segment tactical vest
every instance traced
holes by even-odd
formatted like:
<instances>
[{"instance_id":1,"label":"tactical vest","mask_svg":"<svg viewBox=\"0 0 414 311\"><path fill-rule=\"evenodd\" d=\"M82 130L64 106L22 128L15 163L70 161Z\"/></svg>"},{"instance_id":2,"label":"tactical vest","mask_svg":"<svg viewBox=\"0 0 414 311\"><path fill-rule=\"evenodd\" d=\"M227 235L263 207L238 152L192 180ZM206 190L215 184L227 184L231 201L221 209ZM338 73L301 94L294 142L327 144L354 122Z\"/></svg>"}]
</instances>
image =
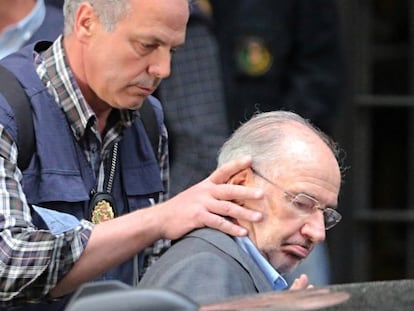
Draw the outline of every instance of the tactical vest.
<instances>
[{"instance_id":1,"label":"tactical vest","mask_svg":"<svg viewBox=\"0 0 414 311\"><path fill-rule=\"evenodd\" d=\"M97 181L95 175L82 150L76 141L64 114L39 78L33 66L33 51L34 45L30 45L19 52L2 60L1 64L14 73L24 87L32 105L33 121L35 132L36 151L31 160L29 167L23 171L23 188L28 203L74 215L79 219L85 218L89 219L88 208L91 191L96 188ZM112 189L112 194L117 204L116 215L121 215L150 205L150 199L156 198L163 189L159 165L152 149L151 144L141 120L138 118L131 127L125 130L123 137L119 144L118 161ZM0 122L17 142L17 130L12 110L2 96L0 96ZM133 264L131 260L104 274L100 279L116 279L132 285L133 271ZM156 113L160 129L164 120L160 103L151 96L149 99ZM47 229L39 216L33 212L33 223L40 229ZM48 310L52 310L52 306L48 304ZM35 310L34 305L29 310Z\"/></svg>"}]
</instances>

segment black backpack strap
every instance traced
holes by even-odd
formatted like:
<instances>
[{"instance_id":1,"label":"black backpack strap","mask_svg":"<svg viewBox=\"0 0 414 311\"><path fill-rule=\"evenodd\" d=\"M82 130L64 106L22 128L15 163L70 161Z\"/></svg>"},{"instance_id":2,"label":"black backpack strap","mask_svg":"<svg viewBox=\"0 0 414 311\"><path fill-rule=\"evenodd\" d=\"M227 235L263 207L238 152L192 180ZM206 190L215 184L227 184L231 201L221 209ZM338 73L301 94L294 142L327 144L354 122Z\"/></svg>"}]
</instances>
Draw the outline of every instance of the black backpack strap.
<instances>
[{"instance_id":1,"label":"black backpack strap","mask_svg":"<svg viewBox=\"0 0 414 311\"><path fill-rule=\"evenodd\" d=\"M159 128L156 115L154 109L148 99L145 99L140 109L141 119L142 122L149 138L154 152L155 157L158 159L159 133Z\"/></svg>"},{"instance_id":2,"label":"black backpack strap","mask_svg":"<svg viewBox=\"0 0 414 311\"><path fill-rule=\"evenodd\" d=\"M14 75L4 67L0 65L0 91L6 99L8 103L13 110L17 128L18 167L22 171L28 167L31 158L35 151L33 123L32 116L31 105L23 87Z\"/></svg>"}]
</instances>

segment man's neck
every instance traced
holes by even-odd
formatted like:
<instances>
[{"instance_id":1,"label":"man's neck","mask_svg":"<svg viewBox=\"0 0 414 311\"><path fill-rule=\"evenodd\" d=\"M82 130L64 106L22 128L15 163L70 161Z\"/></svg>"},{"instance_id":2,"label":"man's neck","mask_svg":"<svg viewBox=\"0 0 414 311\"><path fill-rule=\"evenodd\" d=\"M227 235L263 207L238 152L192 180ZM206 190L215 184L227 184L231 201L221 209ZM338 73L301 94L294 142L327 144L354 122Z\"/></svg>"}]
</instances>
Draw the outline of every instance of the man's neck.
<instances>
[{"instance_id":1,"label":"man's neck","mask_svg":"<svg viewBox=\"0 0 414 311\"><path fill-rule=\"evenodd\" d=\"M0 33L7 27L14 24L18 23L19 21L23 19L32 11L36 4L36 0L0 0Z\"/></svg>"}]
</instances>

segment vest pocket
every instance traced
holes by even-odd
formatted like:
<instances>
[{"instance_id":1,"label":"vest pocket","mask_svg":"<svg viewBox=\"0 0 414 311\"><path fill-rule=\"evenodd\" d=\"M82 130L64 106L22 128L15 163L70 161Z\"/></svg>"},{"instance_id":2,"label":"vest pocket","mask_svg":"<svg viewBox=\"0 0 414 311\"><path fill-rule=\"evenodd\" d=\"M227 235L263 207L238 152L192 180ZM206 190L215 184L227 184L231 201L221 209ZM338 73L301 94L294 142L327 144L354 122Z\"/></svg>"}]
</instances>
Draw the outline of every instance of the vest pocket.
<instances>
[{"instance_id":1,"label":"vest pocket","mask_svg":"<svg viewBox=\"0 0 414 311\"><path fill-rule=\"evenodd\" d=\"M68 202L80 202L89 200L89 194L85 188L84 182L79 174L57 173L43 173L41 176L25 174L23 186L27 199L30 204L40 204L46 202L55 202L59 201Z\"/></svg>"},{"instance_id":2,"label":"vest pocket","mask_svg":"<svg viewBox=\"0 0 414 311\"><path fill-rule=\"evenodd\" d=\"M151 201L156 202L158 199L158 194L164 190L160 175L158 163L154 162L152 163L146 163L146 165L139 166L125 170L123 173L123 182L127 198L130 211L151 205Z\"/></svg>"}]
</instances>

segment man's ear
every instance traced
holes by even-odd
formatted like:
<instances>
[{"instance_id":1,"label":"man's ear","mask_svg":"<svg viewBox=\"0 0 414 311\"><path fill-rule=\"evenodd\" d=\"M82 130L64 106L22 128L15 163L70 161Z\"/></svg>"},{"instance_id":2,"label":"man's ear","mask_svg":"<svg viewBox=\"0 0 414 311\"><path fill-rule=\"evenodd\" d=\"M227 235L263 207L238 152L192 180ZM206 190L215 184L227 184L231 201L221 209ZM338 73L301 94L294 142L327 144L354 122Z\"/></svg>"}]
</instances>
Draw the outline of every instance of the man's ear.
<instances>
[{"instance_id":1,"label":"man's ear","mask_svg":"<svg viewBox=\"0 0 414 311\"><path fill-rule=\"evenodd\" d=\"M253 171L249 168L245 168L234 175L229 179L228 184L238 185L245 186L251 186L253 183ZM238 204L244 207L244 201L242 200L238 200L234 202Z\"/></svg>"},{"instance_id":2,"label":"man's ear","mask_svg":"<svg viewBox=\"0 0 414 311\"><path fill-rule=\"evenodd\" d=\"M85 2L80 5L76 13L74 23L74 31L80 40L84 40L91 36L93 25L99 21L98 17L97 17L93 8L90 4Z\"/></svg>"},{"instance_id":3,"label":"man's ear","mask_svg":"<svg viewBox=\"0 0 414 311\"><path fill-rule=\"evenodd\" d=\"M228 182L229 184L240 185L249 185L250 181L251 183L251 178L252 170L249 168L245 168L234 175L230 178Z\"/></svg>"}]
</instances>

